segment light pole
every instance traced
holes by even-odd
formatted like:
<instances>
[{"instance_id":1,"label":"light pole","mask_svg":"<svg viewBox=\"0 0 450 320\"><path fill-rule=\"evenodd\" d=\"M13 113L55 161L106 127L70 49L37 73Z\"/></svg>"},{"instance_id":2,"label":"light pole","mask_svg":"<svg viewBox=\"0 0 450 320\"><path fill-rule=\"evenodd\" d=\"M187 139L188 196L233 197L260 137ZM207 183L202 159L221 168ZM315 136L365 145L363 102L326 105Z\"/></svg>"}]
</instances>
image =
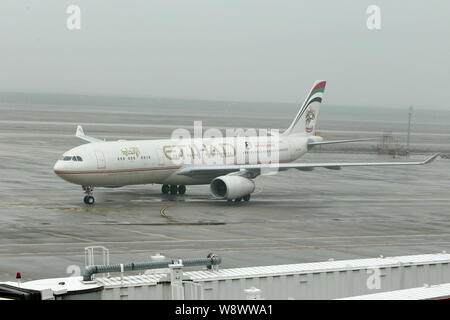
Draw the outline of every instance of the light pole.
<instances>
[{"instance_id":1,"label":"light pole","mask_svg":"<svg viewBox=\"0 0 450 320\"><path fill-rule=\"evenodd\" d=\"M409 157L410 149L410 135L411 123L411 119L413 111L413 107L411 106L410 105L409 112L408 128L407 141L407 154Z\"/></svg>"}]
</instances>

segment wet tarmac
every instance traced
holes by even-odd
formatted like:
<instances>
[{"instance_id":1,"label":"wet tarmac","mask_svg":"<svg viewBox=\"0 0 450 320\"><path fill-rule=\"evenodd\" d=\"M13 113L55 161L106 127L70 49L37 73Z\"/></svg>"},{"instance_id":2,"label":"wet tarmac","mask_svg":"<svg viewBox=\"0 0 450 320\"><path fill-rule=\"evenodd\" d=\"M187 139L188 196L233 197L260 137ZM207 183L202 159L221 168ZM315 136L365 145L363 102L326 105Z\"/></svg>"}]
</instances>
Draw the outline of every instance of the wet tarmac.
<instances>
[{"instance_id":1,"label":"wet tarmac","mask_svg":"<svg viewBox=\"0 0 450 320\"><path fill-rule=\"evenodd\" d=\"M430 253L450 251L450 160L438 159L427 166L399 167L346 168L340 171L317 169L311 172L291 170L272 176L261 176L256 179L257 189L250 202L232 203L215 200L209 195L209 186L188 186L186 196L161 195L159 185L130 186L118 189L95 189L96 205L87 207L82 201L83 192L79 186L69 184L57 177L52 170L54 162L65 151L84 142L73 137L76 124L84 124L85 133L97 137L111 139L135 139L168 137L174 128L192 126L193 120L204 120L204 126L224 126L229 118L234 127L270 127L281 127L292 118L290 114L280 117L246 114L233 118L228 114L219 118L214 114L168 116L167 114L105 112L100 108L83 109L1 106L0 131L0 282L13 280L16 272L22 272L24 280L67 275L67 268L73 265L84 266L84 247L99 245L109 248L112 263L149 261L149 256L158 252L172 258L206 257L211 251L223 257L223 267L254 266L370 257ZM307 154L301 161L392 161L391 157L368 153L340 153L338 148L329 154L323 147L321 152ZM335 125L326 138L332 139L369 137L379 135L377 124L366 124L352 132L347 124L340 129ZM436 152L447 146L449 131L434 131L417 143L432 143ZM410 156L411 160L425 159L425 154Z\"/></svg>"}]
</instances>

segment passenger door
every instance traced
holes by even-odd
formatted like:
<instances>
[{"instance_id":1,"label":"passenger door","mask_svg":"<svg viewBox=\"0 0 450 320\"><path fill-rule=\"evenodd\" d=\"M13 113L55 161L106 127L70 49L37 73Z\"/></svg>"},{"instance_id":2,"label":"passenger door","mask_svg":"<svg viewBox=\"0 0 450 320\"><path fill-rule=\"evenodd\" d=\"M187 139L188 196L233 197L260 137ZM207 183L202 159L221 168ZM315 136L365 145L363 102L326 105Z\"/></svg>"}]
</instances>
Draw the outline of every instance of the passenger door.
<instances>
[{"instance_id":1,"label":"passenger door","mask_svg":"<svg viewBox=\"0 0 450 320\"><path fill-rule=\"evenodd\" d=\"M106 162L105 157L103 153L104 152L99 151L95 151L95 153L97 160L97 169L105 169L106 167Z\"/></svg>"}]
</instances>

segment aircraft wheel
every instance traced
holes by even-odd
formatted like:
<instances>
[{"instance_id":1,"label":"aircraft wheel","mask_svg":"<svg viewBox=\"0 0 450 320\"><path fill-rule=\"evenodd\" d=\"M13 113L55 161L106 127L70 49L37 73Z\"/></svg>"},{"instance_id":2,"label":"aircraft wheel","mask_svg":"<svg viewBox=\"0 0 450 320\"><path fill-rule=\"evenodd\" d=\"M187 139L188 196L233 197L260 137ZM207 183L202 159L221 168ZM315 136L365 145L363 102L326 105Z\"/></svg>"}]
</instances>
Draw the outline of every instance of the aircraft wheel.
<instances>
[{"instance_id":1,"label":"aircraft wheel","mask_svg":"<svg viewBox=\"0 0 450 320\"><path fill-rule=\"evenodd\" d=\"M243 199L245 201L249 201L251 196L249 193L248 195L244 196Z\"/></svg>"},{"instance_id":2,"label":"aircraft wheel","mask_svg":"<svg viewBox=\"0 0 450 320\"><path fill-rule=\"evenodd\" d=\"M178 193L182 195L185 194L186 190L186 186L184 185L179 185L178 188Z\"/></svg>"},{"instance_id":3,"label":"aircraft wheel","mask_svg":"<svg viewBox=\"0 0 450 320\"><path fill-rule=\"evenodd\" d=\"M239 202L243 199L240 197L233 200L236 202Z\"/></svg>"},{"instance_id":4,"label":"aircraft wheel","mask_svg":"<svg viewBox=\"0 0 450 320\"><path fill-rule=\"evenodd\" d=\"M164 185L163 183L162 188L161 190L163 194L165 194L169 193L170 188L169 185L165 184Z\"/></svg>"},{"instance_id":5,"label":"aircraft wheel","mask_svg":"<svg viewBox=\"0 0 450 320\"><path fill-rule=\"evenodd\" d=\"M178 190L178 189L177 185L170 185L170 194L172 195L176 195Z\"/></svg>"},{"instance_id":6,"label":"aircraft wheel","mask_svg":"<svg viewBox=\"0 0 450 320\"><path fill-rule=\"evenodd\" d=\"M85 196L84 199L84 203L89 205L93 205L95 201L94 197L92 196Z\"/></svg>"}]
</instances>

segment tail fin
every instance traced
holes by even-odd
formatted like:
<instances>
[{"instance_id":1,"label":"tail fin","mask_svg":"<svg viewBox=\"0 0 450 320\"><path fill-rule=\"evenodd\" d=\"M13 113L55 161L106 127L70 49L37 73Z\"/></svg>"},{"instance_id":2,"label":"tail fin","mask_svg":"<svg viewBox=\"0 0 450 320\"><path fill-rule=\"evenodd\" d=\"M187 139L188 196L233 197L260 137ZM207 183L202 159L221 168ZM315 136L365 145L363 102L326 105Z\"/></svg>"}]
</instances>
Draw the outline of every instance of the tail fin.
<instances>
[{"instance_id":1,"label":"tail fin","mask_svg":"<svg viewBox=\"0 0 450 320\"><path fill-rule=\"evenodd\" d=\"M326 85L326 81L320 80L315 82L313 86L298 113L293 121L286 131L283 134L285 135L296 134L315 135L315 125L318 117L320 104L322 100L323 93Z\"/></svg>"}]
</instances>

